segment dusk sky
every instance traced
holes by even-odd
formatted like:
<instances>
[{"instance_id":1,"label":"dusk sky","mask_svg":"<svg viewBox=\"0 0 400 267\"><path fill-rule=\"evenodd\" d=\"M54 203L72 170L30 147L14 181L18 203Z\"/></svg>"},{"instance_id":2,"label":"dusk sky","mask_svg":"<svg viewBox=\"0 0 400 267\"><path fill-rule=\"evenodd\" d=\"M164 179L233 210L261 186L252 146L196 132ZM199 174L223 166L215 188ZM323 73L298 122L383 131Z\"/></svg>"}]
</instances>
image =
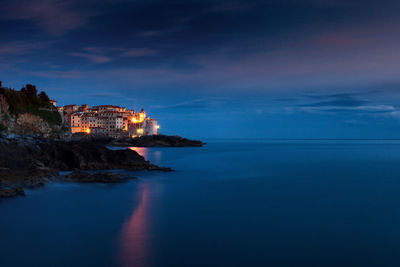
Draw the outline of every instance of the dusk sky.
<instances>
[{"instance_id":1,"label":"dusk sky","mask_svg":"<svg viewBox=\"0 0 400 267\"><path fill-rule=\"evenodd\" d=\"M110 0L25 0L0 1L0 78L4 86L19 89L26 83L32 83L58 101L58 105L73 104L114 104L136 109L144 108L150 116L158 119L162 133L197 138L400 138L400 1L336 0L196 1Z\"/></svg>"}]
</instances>

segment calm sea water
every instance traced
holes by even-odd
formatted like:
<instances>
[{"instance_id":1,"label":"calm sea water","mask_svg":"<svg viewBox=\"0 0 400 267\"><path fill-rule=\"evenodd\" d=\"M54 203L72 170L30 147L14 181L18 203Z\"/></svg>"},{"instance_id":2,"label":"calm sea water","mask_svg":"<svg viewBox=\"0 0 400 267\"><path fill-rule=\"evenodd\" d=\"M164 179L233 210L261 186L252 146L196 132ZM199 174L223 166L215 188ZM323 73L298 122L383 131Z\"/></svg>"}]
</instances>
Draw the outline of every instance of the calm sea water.
<instances>
[{"instance_id":1,"label":"calm sea water","mask_svg":"<svg viewBox=\"0 0 400 267\"><path fill-rule=\"evenodd\" d=\"M202 148L137 148L138 152L156 164L173 167L175 172L137 172L138 180L116 185L92 185L52 183L41 189L27 191L28 196L6 200L0 204L0 266L293 266L400 266L400 141L256 141L250 142L214 140Z\"/></svg>"}]
</instances>

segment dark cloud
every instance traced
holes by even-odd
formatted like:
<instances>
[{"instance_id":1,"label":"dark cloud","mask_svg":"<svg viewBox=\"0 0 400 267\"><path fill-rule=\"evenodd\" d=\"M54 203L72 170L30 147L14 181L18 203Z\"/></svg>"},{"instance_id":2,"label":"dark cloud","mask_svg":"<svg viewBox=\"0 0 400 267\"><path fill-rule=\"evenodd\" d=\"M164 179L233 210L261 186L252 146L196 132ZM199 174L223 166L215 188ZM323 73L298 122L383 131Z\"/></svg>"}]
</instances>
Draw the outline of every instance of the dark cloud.
<instances>
[{"instance_id":1,"label":"dark cloud","mask_svg":"<svg viewBox=\"0 0 400 267\"><path fill-rule=\"evenodd\" d=\"M346 93L342 93L344 94L321 95L308 95L308 97L319 99L323 99L324 101L310 103L301 105L301 106L306 107L356 107L361 106L367 103L365 100L360 99L354 94Z\"/></svg>"},{"instance_id":2,"label":"dark cloud","mask_svg":"<svg viewBox=\"0 0 400 267\"><path fill-rule=\"evenodd\" d=\"M382 104L378 104L372 101L370 101L360 98L365 95L362 93L338 93L340 94L314 95L303 95L308 98L321 100L321 101L303 104L297 106L299 110L307 112L317 112L328 113L349 112L361 114L362 113L391 113L397 110L393 105Z\"/></svg>"},{"instance_id":3,"label":"dark cloud","mask_svg":"<svg viewBox=\"0 0 400 267\"><path fill-rule=\"evenodd\" d=\"M227 98L215 97L211 97L207 98L204 98L194 99L178 103L167 105L153 105L152 108L158 109L175 110L179 111L186 110L204 110L212 108L220 107L225 104L227 103Z\"/></svg>"},{"instance_id":4,"label":"dark cloud","mask_svg":"<svg viewBox=\"0 0 400 267\"><path fill-rule=\"evenodd\" d=\"M47 0L22 0L12 1L8 0L3 2L0 9L3 19L14 20L20 20L25 21L28 23L33 23L47 32L53 35L61 35L71 30L80 28L86 24L88 19L92 14L89 12L84 12L75 7L75 1Z\"/></svg>"}]
</instances>

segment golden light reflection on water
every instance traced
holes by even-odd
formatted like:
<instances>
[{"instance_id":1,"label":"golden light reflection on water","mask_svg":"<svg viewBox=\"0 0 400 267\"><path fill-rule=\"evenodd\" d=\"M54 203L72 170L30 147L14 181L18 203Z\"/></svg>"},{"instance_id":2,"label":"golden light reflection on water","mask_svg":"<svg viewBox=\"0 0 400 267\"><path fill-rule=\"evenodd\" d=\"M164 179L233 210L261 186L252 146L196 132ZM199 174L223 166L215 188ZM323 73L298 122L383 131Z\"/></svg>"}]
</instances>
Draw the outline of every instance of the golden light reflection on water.
<instances>
[{"instance_id":1,"label":"golden light reflection on water","mask_svg":"<svg viewBox=\"0 0 400 267\"><path fill-rule=\"evenodd\" d=\"M149 152L148 148L144 147L129 147L129 149L130 149L137 152L138 153L142 156L147 160L148 158Z\"/></svg>"},{"instance_id":2,"label":"golden light reflection on water","mask_svg":"<svg viewBox=\"0 0 400 267\"><path fill-rule=\"evenodd\" d=\"M130 217L124 224L121 233L121 237L122 253L121 258L123 266L145 266L148 264L149 254L148 256L149 248L149 231L148 227L149 223L149 217L148 213L149 209L149 194L147 185L143 185L143 190L141 191L141 195L139 204L134 210Z\"/></svg>"},{"instance_id":3,"label":"golden light reflection on water","mask_svg":"<svg viewBox=\"0 0 400 267\"><path fill-rule=\"evenodd\" d=\"M154 154L154 160L156 164L161 164L162 159L162 155L161 151L155 151Z\"/></svg>"},{"instance_id":4,"label":"golden light reflection on water","mask_svg":"<svg viewBox=\"0 0 400 267\"><path fill-rule=\"evenodd\" d=\"M148 149L150 148L142 147L130 147L128 148L134 151L135 151L145 158L146 160L150 160L152 164L162 164L162 151L158 150L156 149L158 148L152 148L152 150Z\"/></svg>"}]
</instances>

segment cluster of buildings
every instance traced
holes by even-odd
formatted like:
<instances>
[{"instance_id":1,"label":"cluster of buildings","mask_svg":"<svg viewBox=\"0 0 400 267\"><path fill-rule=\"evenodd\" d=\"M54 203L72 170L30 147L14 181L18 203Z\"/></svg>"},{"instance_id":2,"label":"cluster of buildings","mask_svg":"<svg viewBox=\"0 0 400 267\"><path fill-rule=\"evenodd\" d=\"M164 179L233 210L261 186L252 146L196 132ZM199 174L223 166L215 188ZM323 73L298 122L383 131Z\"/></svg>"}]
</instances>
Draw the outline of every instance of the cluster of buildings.
<instances>
[{"instance_id":1,"label":"cluster of buildings","mask_svg":"<svg viewBox=\"0 0 400 267\"><path fill-rule=\"evenodd\" d=\"M142 109L139 113L133 110L128 110L124 107L109 105L91 106L84 104L80 106L76 105L67 105L58 107L58 110L63 113L64 117L70 124L72 133L77 133L81 132L91 134L111 136L116 138L123 137L135 137L145 135L157 135L159 127L156 120L146 116L146 112Z\"/></svg>"}]
</instances>

